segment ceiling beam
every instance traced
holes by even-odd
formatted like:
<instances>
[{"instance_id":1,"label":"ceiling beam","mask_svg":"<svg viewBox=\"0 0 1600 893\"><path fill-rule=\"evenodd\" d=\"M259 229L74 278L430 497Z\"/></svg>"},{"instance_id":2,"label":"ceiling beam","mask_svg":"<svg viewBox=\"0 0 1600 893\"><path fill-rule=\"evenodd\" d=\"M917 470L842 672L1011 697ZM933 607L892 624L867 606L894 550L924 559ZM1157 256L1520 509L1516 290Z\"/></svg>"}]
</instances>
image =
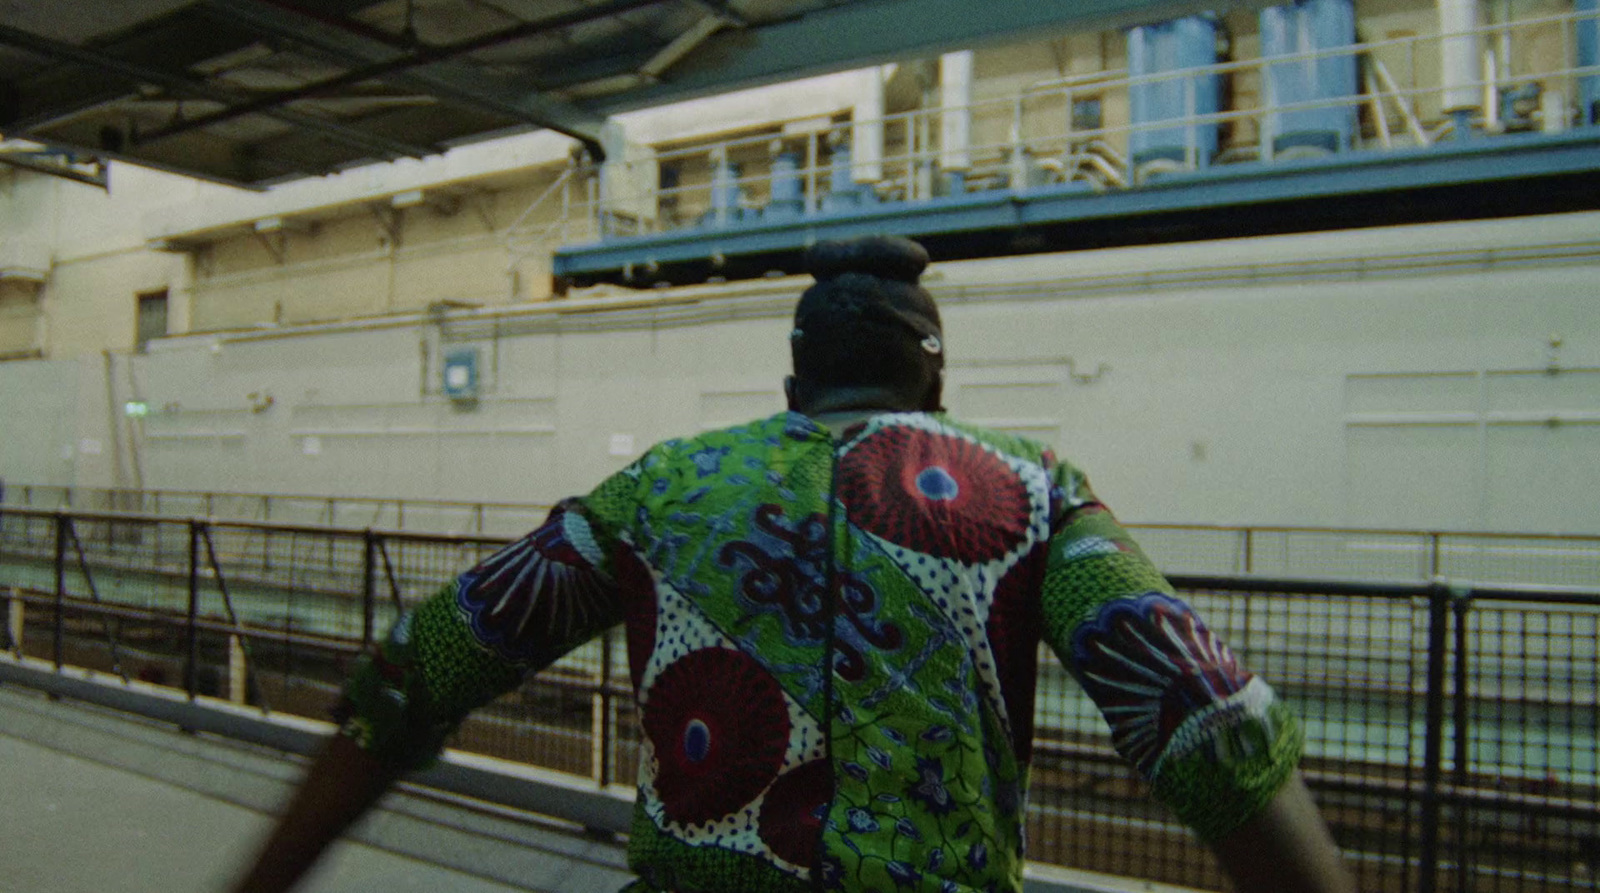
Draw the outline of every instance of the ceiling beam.
<instances>
[{"instance_id":1,"label":"ceiling beam","mask_svg":"<svg viewBox=\"0 0 1600 893\"><path fill-rule=\"evenodd\" d=\"M603 5L585 7L559 15L519 24L455 43L420 48L395 46L397 55L391 60L362 65L337 76L292 89L278 91L214 112L173 123L147 135L150 139L174 135L304 99L324 97L350 86L502 44L660 4L667 0L615 0ZM358 30L375 40L393 45L386 35L374 34L372 28L362 28ZM325 14L318 19L327 22Z\"/></svg>"},{"instance_id":2,"label":"ceiling beam","mask_svg":"<svg viewBox=\"0 0 1600 893\"><path fill-rule=\"evenodd\" d=\"M554 98L517 81L486 72L473 65L446 57L411 67L406 54L364 33L286 6L262 0L207 0L204 9L252 30L306 47L347 65L370 66L375 73L366 75L395 85L432 94L444 99L573 136L598 155L604 115ZM633 0L626 6L647 5Z\"/></svg>"},{"instance_id":3,"label":"ceiling beam","mask_svg":"<svg viewBox=\"0 0 1600 893\"><path fill-rule=\"evenodd\" d=\"M241 28L221 26L200 16L191 5L142 23L109 41L94 40L82 45L125 62L178 75L208 60L224 57L250 45L257 37ZM125 97L127 85L126 78L85 63L59 62L21 76L13 86L18 101L12 126L16 129L36 127ZM331 15L361 7L372 0L318 0L319 7Z\"/></svg>"},{"instance_id":4,"label":"ceiling beam","mask_svg":"<svg viewBox=\"0 0 1600 893\"><path fill-rule=\"evenodd\" d=\"M141 83L152 84L178 95L205 99L226 104L237 102L239 98L230 91L219 89L195 78L124 61L100 51L85 48L0 25L0 43L18 47L39 55L80 64L115 74L128 81L128 92ZM315 116L285 109L263 111L263 114L302 128L315 131L349 146L371 152L385 158L408 156L420 157L443 152L443 147L414 144L372 134ZM90 151L122 151L117 147L83 146ZM18 135L24 135L40 127L18 129ZM122 153L136 162L137 154Z\"/></svg>"}]
</instances>

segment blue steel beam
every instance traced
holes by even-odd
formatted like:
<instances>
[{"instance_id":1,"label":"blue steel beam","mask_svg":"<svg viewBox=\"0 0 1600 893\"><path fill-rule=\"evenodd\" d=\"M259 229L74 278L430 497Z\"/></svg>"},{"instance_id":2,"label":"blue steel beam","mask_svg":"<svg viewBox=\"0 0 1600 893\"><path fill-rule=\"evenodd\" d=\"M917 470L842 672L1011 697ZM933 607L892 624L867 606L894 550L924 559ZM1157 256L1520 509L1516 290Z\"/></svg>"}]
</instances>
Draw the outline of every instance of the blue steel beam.
<instances>
[{"instance_id":1,"label":"blue steel beam","mask_svg":"<svg viewBox=\"0 0 1600 893\"><path fill-rule=\"evenodd\" d=\"M918 237L962 233L1017 231L1063 223L1080 223L1186 212L1244 213L1249 207L1284 202L1369 196L1379 201L1386 192L1508 182L1525 179L1600 172L1600 128L1557 135L1532 134L1367 155L1343 154L1332 159L1227 165L1189 174L1171 175L1138 189L1097 194L1059 186L1016 191L1002 189L912 203L886 203L843 213L811 216L777 223L688 228L665 234L608 240L556 251L553 274L563 279L610 274L623 269L705 260L717 254L727 258L798 251L815 240L879 233ZM1590 196L1590 205L1600 206L1600 196Z\"/></svg>"},{"instance_id":2,"label":"blue steel beam","mask_svg":"<svg viewBox=\"0 0 1600 893\"><path fill-rule=\"evenodd\" d=\"M994 43L1090 29L1106 29L1160 21L1208 10L1223 12L1233 8L1257 9L1265 2L1180 0L987 0L979 5L966 0L858 0L835 5L779 23L726 31L709 37L693 54L676 64L662 82L584 103L587 107L609 113L652 106L733 90Z\"/></svg>"}]
</instances>

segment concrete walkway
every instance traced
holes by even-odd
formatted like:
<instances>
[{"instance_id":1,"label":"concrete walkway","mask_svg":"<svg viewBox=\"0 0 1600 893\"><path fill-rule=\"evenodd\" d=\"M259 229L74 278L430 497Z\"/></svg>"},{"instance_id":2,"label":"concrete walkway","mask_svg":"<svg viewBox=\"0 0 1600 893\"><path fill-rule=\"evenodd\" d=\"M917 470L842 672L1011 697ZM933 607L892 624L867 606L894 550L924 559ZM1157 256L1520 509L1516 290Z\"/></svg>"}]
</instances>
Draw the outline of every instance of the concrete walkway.
<instances>
[{"instance_id":1,"label":"concrete walkway","mask_svg":"<svg viewBox=\"0 0 1600 893\"><path fill-rule=\"evenodd\" d=\"M29 690L0 687L0 893L221 893L254 850L302 769L297 760L224 740L186 734L174 728L71 703L51 701ZM611 893L629 881L618 842L597 840L554 821L478 804L404 792L393 794L336 848L301 889L305 893L509 893L513 891Z\"/></svg>"}]
</instances>

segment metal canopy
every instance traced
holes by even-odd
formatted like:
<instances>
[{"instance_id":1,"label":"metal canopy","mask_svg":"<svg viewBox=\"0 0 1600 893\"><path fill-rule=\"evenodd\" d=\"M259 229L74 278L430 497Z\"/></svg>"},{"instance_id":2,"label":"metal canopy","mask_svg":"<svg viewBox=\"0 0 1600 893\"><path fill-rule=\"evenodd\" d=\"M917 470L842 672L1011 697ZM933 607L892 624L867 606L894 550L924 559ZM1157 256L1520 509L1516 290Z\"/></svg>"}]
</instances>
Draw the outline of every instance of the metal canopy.
<instances>
[{"instance_id":1,"label":"metal canopy","mask_svg":"<svg viewBox=\"0 0 1600 893\"><path fill-rule=\"evenodd\" d=\"M1155 20L1196 10L1197 0L1073 0L990 0L979 6L964 0L230 0L127 0L114 4L20 0L0 4L0 135L254 188L376 161L438 153L452 145L518 130L548 128L574 136L598 155L601 124L610 113L875 63L1054 32Z\"/></svg>"}]
</instances>

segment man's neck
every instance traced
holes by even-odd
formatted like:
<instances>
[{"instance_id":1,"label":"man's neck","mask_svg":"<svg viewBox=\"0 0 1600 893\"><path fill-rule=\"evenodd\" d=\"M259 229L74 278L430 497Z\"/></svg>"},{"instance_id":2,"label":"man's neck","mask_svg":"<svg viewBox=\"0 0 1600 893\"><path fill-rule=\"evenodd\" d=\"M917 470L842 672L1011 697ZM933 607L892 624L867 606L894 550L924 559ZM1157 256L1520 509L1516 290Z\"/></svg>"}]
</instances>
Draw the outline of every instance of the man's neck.
<instances>
[{"instance_id":1,"label":"man's neck","mask_svg":"<svg viewBox=\"0 0 1600 893\"><path fill-rule=\"evenodd\" d=\"M882 414L911 411L902 409L886 407L873 407L869 408L852 408L821 412L813 411L805 414L814 421L828 429L833 437L837 438L853 427L866 421L872 417Z\"/></svg>"}]
</instances>

